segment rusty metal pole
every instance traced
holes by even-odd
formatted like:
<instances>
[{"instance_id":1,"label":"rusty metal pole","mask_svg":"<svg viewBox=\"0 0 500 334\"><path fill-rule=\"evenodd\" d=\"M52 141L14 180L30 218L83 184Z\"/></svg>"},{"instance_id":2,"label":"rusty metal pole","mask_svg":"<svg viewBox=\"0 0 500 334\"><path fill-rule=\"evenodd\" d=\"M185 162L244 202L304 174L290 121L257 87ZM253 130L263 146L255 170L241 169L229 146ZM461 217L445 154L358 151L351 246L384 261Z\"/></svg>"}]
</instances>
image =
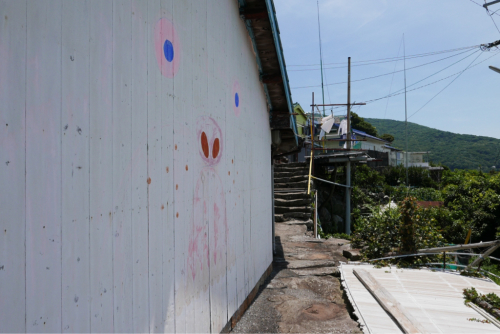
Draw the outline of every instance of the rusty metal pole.
<instances>
[{"instance_id":1,"label":"rusty metal pole","mask_svg":"<svg viewBox=\"0 0 500 334\"><path fill-rule=\"evenodd\" d=\"M348 160L346 163L346 200L345 223L345 233L349 235L351 234L351 226L350 215L351 207L350 203L351 195L351 165L348 155ZM351 63L351 59L352 58L348 57L348 84L347 107L347 139L346 144L347 152L349 152L351 148L351 130L350 113L351 103L350 99Z\"/></svg>"}]
</instances>

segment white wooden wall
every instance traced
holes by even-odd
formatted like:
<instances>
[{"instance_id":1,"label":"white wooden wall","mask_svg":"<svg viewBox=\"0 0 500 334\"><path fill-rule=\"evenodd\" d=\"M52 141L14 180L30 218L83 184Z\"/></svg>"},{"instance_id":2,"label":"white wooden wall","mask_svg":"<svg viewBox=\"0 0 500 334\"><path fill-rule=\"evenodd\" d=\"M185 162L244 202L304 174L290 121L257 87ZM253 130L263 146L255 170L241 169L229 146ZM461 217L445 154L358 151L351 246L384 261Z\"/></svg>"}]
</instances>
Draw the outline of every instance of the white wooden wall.
<instances>
[{"instance_id":1,"label":"white wooden wall","mask_svg":"<svg viewBox=\"0 0 500 334\"><path fill-rule=\"evenodd\" d=\"M265 97L259 78L253 49L235 0L110 0L0 0L0 332L219 332L242 303L272 261L270 129ZM165 39L170 40L174 53L164 52Z\"/></svg>"}]
</instances>

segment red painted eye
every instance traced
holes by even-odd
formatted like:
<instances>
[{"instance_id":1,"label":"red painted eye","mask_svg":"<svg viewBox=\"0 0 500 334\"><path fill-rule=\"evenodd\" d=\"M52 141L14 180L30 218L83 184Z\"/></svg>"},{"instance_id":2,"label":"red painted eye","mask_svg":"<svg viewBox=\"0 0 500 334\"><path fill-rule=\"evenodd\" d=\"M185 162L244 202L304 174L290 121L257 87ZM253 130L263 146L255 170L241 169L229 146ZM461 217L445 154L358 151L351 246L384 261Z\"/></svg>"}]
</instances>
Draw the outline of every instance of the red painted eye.
<instances>
[{"instance_id":1,"label":"red painted eye","mask_svg":"<svg viewBox=\"0 0 500 334\"><path fill-rule=\"evenodd\" d=\"M214 159L218 156L219 150L219 140L220 139L216 138L213 145L212 155Z\"/></svg>"},{"instance_id":2,"label":"red painted eye","mask_svg":"<svg viewBox=\"0 0 500 334\"><path fill-rule=\"evenodd\" d=\"M205 133L206 132L202 132L201 139L201 143L203 152L206 158L210 157L209 156L209 149L207 137Z\"/></svg>"}]
</instances>

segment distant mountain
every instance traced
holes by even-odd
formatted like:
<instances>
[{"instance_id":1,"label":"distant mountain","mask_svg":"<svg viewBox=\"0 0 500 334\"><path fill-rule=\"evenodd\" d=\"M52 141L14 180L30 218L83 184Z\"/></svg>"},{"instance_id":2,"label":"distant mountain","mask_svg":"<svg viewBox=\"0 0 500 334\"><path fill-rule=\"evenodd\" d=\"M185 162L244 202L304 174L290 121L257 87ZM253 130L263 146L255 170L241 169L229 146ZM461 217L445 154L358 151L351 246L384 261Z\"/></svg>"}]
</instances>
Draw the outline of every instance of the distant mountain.
<instances>
[{"instance_id":1,"label":"distant mountain","mask_svg":"<svg viewBox=\"0 0 500 334\"><path fill-rule=\"evenodd\" d=\"M441 163L452 169L478 169L481 165L482 171L489 171L493 165L500 169L500 139L497 139L489 137L458 134L435 129L408 122L408 145L409 151L430 151L429 160L435 163ZM405 149L405 123L401 121L379 119L365 118L365 120L374 126L377 130L379 137L385 133L393 135L395 139L391 145L400 149Z\"/></svg>"}]
</instances>

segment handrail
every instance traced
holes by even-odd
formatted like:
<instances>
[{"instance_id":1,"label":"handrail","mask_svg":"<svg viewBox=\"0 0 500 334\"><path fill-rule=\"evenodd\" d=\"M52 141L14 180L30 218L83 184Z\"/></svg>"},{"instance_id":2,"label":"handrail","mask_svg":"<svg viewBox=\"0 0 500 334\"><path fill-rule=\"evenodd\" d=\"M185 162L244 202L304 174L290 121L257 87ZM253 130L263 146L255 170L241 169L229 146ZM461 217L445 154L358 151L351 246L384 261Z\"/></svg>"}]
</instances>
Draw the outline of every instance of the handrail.
<instances>
[{"instance_id":1,"label":"handrail","mask_svg":"<svg viewBox=\"0 0 500 334\"><path fill-rule=\"evenodd\" d=\"M470 244L465 244L450 246L432 248L420 249L417 251L423 253L436 252L445 252L449 251L466 249L479 248L491 246L495 245L499 245L500 247L500 240L497 240L493 241L485 242Z\"/></svg>"}]
</instances>

